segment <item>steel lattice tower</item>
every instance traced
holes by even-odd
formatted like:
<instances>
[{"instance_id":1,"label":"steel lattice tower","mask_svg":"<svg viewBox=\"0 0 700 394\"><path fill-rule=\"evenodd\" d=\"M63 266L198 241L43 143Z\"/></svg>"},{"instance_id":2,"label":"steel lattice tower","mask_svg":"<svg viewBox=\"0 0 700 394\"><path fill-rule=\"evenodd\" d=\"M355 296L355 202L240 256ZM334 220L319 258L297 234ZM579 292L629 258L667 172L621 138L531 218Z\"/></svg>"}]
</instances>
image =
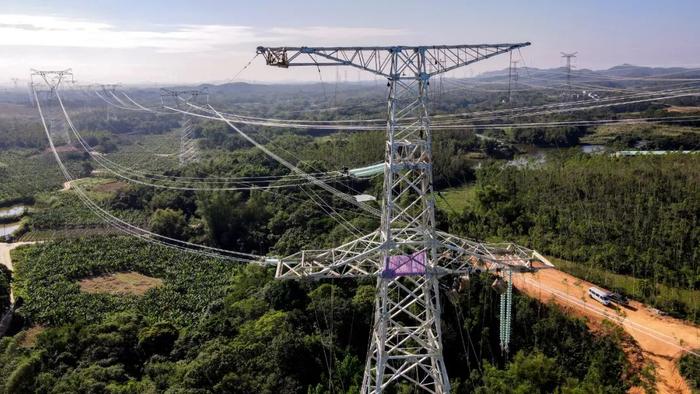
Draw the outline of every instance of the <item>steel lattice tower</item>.
<instances>
[{"instance_id":1,"label":"steel lattice tower","mask_svg":"<svg viewBox=\"0 0 700 394\"><path fill-rule=\"evenodd\" d=\"M513 89L517 89L518 74L517 67L518 60L510 60L509 64L508 85L508 103L511 103L512 99L512 93ZM510 54L512 55L512 51Z\"/></svg>"},{"instance_id":2,"label":"steel lattice tower","mask_svg":"<svg viewBox=\"0 0 700 394\"><path fill-rule=\"evenodd\" d=\"M286 68L294 66L351 66L388 78L387 125L381 224L378 230L330 250L306 250L278 260L276 275L277 279L316 278L378 277L373 327L362 387L362 393L379 393L389 386L400 381L409 382L424 391L434 393L449 393L450 386L443 358L439 288L438 277L451 274L464 275L475 270L493 270L506 267L512 269L530 269L532 259L550 264L537 252L512 244L484 244L436 231L432 165L432 140L428 110L428 92L430 77L529 45L529 43L435 46L355 47L283 47L273 48L259 47L256 51L264 56L268 65Z\"/></svg>"},{"instance_id":3,"label":"steel lattice tower","mask_svg":"<svg viewBox=\"0 0 700 394\"><path fill-rule=\"evenodd\" d=\"M184 116L183 119L180 138L179 165L183 166L189 163L198 161L198 154L197 143L194 134L194 125L191 117ZM208 104L208 87L199 89L183 90L161 89L161 100L163 105L165 105L165 100L169 98L173 99L175 107L180 107L181 103L196 103L199 98L203 96Z\"/></svg>"},{"instance_id":4,"label":"steel lattice tower","mask_svg":"<svg viewBox=\"0 0 700 394\"><path fill-rule=\"evenodd\" d=\"M34 80L39 78L47 85L48 89L46 92L48 98L53 97L55 91L61 83L65 83L74 84L72 69L61 70L57 71L48 71L31 69L29 86L33 93L39 83ZM50 116L48 123L49 129L53 137L57 139L59 138L63 139L64 144L71 144L71 135L70 131L66 126L64 122L60 121L61 118L57 116Z\"/></svg>"},{"instance_id":5,"label":"steel lattice tower","mask_svg":"<svg viewBox=\"0 0 700 394\"><path fill-rule=\"evenodd\" d=\"M561 52L562 57L566 59L567 79L567 84L568 92L570 97L572 96L571 81L571 72L572 70L571 59L576 57L577 53L578 52L568 53Z\"/></svg>"}]
</instances>

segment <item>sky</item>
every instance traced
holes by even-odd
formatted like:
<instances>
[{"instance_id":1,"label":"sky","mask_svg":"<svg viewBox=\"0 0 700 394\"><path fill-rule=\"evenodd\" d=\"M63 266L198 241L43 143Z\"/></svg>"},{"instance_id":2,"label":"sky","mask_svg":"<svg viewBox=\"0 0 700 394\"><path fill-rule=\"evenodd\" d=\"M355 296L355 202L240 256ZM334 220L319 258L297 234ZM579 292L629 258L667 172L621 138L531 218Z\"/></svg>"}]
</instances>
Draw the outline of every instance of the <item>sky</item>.
<instances>
[{"instance_id":1,"label":"sky","mask_svg":"<svg viewBox=\"0 0 700 394\"><path fill-rule=\"evenodd\" d=\"M700 24L696 21L700 11L700 0L531 0L527 1L471 0L370 0L249 0L121 0L117 1L85 0L0 0L0 84L9 84L12 77L26 83L30 69L73 69L76 81L87 83L138 83L181 84L207 82L250 81L262 82L319 81L318 71L311 68L279 69L265 66L263 59L258 56L245 71L239 72L253 57L257 46L429 45L516 42L529 41L533 44L515 57L523 65L543 68L563 66L560 52L579 52L573 66L580 68L604 69L623 63L652 66L700 67ZM453 72L452 76L463 77L508 67L508 57L503 55ZM320 77L323 81L372 80L374 76L352 69L340 70L327 66Z\"/></svg>"}]
</instances>

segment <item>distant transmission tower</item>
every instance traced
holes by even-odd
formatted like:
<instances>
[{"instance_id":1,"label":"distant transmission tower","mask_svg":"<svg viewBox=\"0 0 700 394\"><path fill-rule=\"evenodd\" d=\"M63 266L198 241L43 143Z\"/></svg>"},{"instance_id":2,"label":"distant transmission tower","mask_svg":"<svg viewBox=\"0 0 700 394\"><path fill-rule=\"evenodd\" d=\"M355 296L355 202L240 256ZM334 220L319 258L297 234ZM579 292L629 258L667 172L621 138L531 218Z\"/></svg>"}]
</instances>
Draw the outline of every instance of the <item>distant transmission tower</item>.
<instances>
[{"instance_id":1,"label":"distant transmission tower","mask_svg":"<svg viewBox=\"0 0 700 394\"><path fill-rule=\"evenodd\" d=\"M258 53L264 55L268 65L286 68L296 66L350 66L388 78L388 114L381 224L378 230L329 250L306 250L277 260L276 279L374 277L378 278L373 326L362 386L362 393L380 393L398 382L407 382L423 392L448 394L451 390L444 362L441 325L441 308L438 279L446 275L468 275L476 270L528 270L533 259L550 264L537 252L512 244L489 245L464 239L436 230L433 185L433 164L432 137L428 112L428 90L431 77L526 46L530 43L435 46L352 47L258 47Z\"/></svg>"},{"instance_id":2,"label":"distant transmission tower","mask_svg":"<svg viewBox=\"0 0 700 394\"><path fill-rule=\"evenodd\" d=\"M11 78L11 80L13 83L15 89L19 88L18 87L18 82L21 80L18 78Z\"/></svg>"},{"instance_id":3,"label":"distant transmission tower","mask_svg":"<svg viewBox=\"0 0 700 394\"><path fill-rule=\"evenodd\" d=\"M72 70L70 69L56 71L42 70L38 70L32 69L30 73L30 80L29 85L31 92L35 99L38 97L39 93L45 93L49 99L55 96L54 93L61 83L67 82L72 84L74 80ZM55 109L47 118L47 128L52 137L58 140L59 138L63 139L65 144L71 144L70 130L63 121L63 114L59 112ZM47 91L38 87L42 84L35 79L39 79L45 83L48 88Z\"/></svg>"},{"instance_id":4,"label":"distant transmission tower","mask_svg":"<svg viewBox=\"0 0 700 394\"><path fill-rule=\"evenodd\" d=\"M113 96L111 97L116 97L115 93L117 88L120 87L116 84L101 84L97 86L99 86L101 90L103 95L104 95L103 100L108 100L108 97ZM108 124L112 118L112 105L107 105L106 118Z\"/></svg>"},{"instance_id":5,"label":"distant transmission tower","mask_svg":"<svg viewBox=\"0 0 700 394\"><path fill-rule=\"evenodd\" d=\"M512 90L517 88L517 82L518 78L517 69L517 63L520 61L514 60L516 61L511 60L509 64L509 72L508 95L508 102L511 103L512 99ZM512 51L510 54L512 55Z\"/></svg>"},{"instance_id":6,"label":"distant transmission tower","mask_svg":"<svg viewBox=\"0 0 700 394\"><path fill-rule=\"evenodd\" d=\"M179 163L181 167L189 163L198 161L199 155L197 144L194 134L195 128L191 117L185 115L183 118L180 138ZM208 88L205 87L201 89L179 90L161 88L161 100L164 106L166 99L173 99L175 107L179 107L184 103L197 103L200 98L204 97L208 104Z\"/></svg>"},{"instance_id":7,"label":"distant transmission tower","mask_svg":"<svg viewBox=\"0 0 700 394\"><path fill-rule=\"evenodd\" d=\"M562 58L566 58L567 80L567 85L569 97L573 97L572 93L571 82L571 69L572 71L571 59L576 57L577 53L578 52L568 53L561 52Z\"/></svg>"},{"instance_id":8,"label":"distant transmission tower","mask_svg":"<svg viewBox=\"0 0 700 394\"><path fill-rule=\"evenodd\" d=\"M33 82L29 81L27 84L28 89L29 101L30 105L33 106L34 106L34 86Z\"/></svg>"}]
</instances>

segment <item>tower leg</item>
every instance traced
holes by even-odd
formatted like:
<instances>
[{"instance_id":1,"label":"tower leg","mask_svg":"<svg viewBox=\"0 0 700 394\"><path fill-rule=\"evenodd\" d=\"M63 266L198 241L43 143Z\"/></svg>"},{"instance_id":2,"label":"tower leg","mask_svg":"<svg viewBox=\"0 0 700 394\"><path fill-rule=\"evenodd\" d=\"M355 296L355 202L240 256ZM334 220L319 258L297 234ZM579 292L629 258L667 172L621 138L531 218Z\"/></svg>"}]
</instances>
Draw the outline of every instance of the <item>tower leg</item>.
<instances>
[{"instance_id":1,"label":"tower leg","mask_svg":"<svg viewBox=\"0 0 700 394\"><path fill-rule=\"evenodd\" d=\"M392 279L378 278L374 323L362 387L362 393L382 393L385 389L398 381L402 381L429 393L449 393L450 387L442 353L439 294L437 278L420 275Z\"/></svg>"}]
</instances>

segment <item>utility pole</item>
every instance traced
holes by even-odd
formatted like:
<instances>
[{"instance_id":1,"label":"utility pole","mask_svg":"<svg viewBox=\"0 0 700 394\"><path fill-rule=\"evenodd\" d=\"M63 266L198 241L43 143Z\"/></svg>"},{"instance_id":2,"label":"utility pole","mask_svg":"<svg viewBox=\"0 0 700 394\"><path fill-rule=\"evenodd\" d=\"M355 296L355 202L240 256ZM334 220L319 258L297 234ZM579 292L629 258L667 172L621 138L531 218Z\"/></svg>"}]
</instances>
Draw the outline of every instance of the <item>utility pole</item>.
<instances>
[{"instance_id":1,"label":"utility pole","mask_svg":"<svg viewBox=\"0 0 700 394\"><path fill-rule=\"evenodd\" d=\"M562 57L566 59L567 79L567 84L569 97L572 97L571 78L571 72L572 68L571 63L571 59L576 57L577 53L578 52L568 53L561 52Z\"/></svg>"},{"instance_id":2,"label":"utility pole","mask_svg":"<svg viewBox=\"0 0 700 394\"><path fill-rule=\"evenodd\" d=\"M183 116L180 140L179 165L184 166L189 163L198 161L199 156L197 146L197 142L194 135L194 124L190 117ZM174 105L179 108L182 103L196 103L200 97L204 97L207 103L209 102L208 89L209 88L205 87L200 89L177 90L161 88L161 101L164 106L167 99L174 99Z\"/></svg>"},{"instance_id":3,"label":"utility pole","mask_svg":"<svg viewBox=\"0 0 700 394\"><path fill-rule=\"evenodd\" d=\"M377 277L373 328L364 373L362 393L380 393L397 382L408 382L421 391L446 394L450 392L450 385L444 364L438 279L446 275L466 276L475 271L508 270L529 270L534 259L552 265L536 252L513 244L490 245L461 238L436 230L432 165L433 161L432 138L428 108L428 91L431 77L529 45L530 43L432 46L352 47L258 47L257 51L265 57L267 65L285 68L297 66L350 66L387 78L388 96L383 196L380 229L329 250L304 250L287 257L268 259L277 264L276 279Z\"/></svg>"}]
</instances>

